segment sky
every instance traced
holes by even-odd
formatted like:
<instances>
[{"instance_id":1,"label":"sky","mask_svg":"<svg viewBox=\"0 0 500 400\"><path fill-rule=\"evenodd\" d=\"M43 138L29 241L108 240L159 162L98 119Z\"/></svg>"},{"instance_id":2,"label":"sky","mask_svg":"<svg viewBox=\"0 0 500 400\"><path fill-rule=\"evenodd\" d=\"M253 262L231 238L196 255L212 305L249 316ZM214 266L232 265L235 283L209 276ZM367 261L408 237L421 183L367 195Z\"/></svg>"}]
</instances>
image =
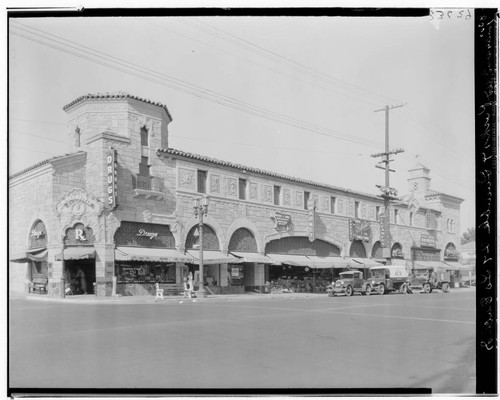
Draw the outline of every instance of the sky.
<instances>
[{"instance_id":1,"label":"sky","mask_svg":"<svg viewBox=\"0 0 500 400\"><path fill-rule=\"evenodd\" d=\"M405 152L393 156L391 184L401 195L407 193L408 169L420 162L430 169L431 189L465 199L461 209L461 233L474 226L474 98L473 19L455 8L448 18L306 17L234 17L74 18L18 18L9 20L9 93L9 175L41 161L68 152L64 106L84 94L122 91L165 104L173 117L169 130L169 147L300 178L372 194L379 194L375 185L384 185L384 172L374 167L378 160L370 155L384 151L385 121L384 106L404 105L389 112L390 149L403 148Z\"/></svg>"}]
</instances>

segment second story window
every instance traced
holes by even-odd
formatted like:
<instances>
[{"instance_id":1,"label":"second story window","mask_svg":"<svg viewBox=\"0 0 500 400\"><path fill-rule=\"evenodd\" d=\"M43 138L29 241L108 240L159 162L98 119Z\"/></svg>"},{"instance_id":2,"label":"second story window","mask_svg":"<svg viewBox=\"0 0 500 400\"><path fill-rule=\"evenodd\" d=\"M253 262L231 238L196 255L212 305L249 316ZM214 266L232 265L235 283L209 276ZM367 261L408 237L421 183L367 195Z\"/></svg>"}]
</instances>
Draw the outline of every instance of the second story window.
<instances>
[{"instance_id":1,"label":"second story window","mask_svg":"<svg viewBox=\"0 0 500 400\"><path fill-rule=\"evenodd\" d=\"M330 208L331 214L335 214L336 200L336 198L335 197L331 197L330 202Z\"/></svg>"},{"instance_id":2,"label":"second story window","mask_svg":"<svg viewBox=\"0 0 500 400\"><path fill-rule=\"evenodd\" d=\"M376 221L380 221L380 206L376 206Z\"/></svg>"},{"instance_id":3,"label":"second story window","mask_svg":"<svg viewBox=\"0 0 500 400\"><path fill-rule=\"evenodd\" d=\"M394 211L394 222L395 224L399 224L399 216L398 211L396 208Z\"/></svg>"},{"instance_id":4,"label":"second story window","mask_svg":"<svg viewBox=\"0 0 500 400\"><path fill-rule=\"evenodd\" d=\"M148 157L141 157L141 161L139 165L139 175L144 176L150 176L150 170L149 161Z\"/></svg>"},{"instance_id":5,"label":"second story window","mask_svg":"<svg viewBox=\"0 0 500 400\"><path fill-rule=\"evenodd\" d=\"M359 218L359 212L360 204L357 200L355 203L355 218Z\"/></svg>"},{"instance_id":6,"label":"second story window","mask_svg":"<svg viewBox=\"0 0 500 400\"><path fill-rule=\"evenodd\" d=\"M274 204L276 205L280 205L280 197L281 187L279 186L274 186Z\"/></svg>"},{"instance_id":7,"label":"second story window","mask_svg":"<svg viewBox=\"0 0 500 400\"><path fill-rule=\"evenodd\" d=\"M239 199L245 200L246 199L246 195L247 181L244 179L239 179Z\"/></svg>"},{"instance_id":8,"label":"second story window","mask_svg":"<svg viewBox=\"0 0 500 400\"><path fill-rule=\"evenodd\" d=\"M410 212L409 221L409 225L412 226L413 226L413 212Z\"/></svg>"},{"instance_id":9,"label":"second story window","mask_svg":"<svg viewBox=\"0 0 500 400\"><path fill-rule=\"evenodd\" d=\"M142 126L140 134L141 138L141 146L148 146L148 132L146 128Z\"/></svg>"},{"instance_id":10,"label":"second story window","mask_svg":"<svg viewBox=\"0 0 500 400\"><path fill-rule=\"evenodd\" d=\"M308 208L308 203L310 199L310 192L305 191L304 194L304 209L307 210Z\"/></svg>"},{"instance_id":11,"label":"second story window","mask_svg":"<svg viewBox=\"0 0 500 400\"><path fill-rule=\"evenodd\" d=\"M198 193L206 193L207 173L206 171L198 170L197 173L197 189Z\"/></svg>"}]
</instances>

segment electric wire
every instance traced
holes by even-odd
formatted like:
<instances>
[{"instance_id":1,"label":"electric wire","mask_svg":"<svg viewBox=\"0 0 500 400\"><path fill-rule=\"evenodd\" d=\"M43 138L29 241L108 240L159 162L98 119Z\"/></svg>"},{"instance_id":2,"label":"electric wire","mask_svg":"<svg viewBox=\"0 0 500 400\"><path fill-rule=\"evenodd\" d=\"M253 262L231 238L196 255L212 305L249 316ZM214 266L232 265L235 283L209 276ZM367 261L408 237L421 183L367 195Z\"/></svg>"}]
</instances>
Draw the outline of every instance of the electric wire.
<instances>
[{"instance_id":1,"label":"electric wire","mask_svg":"<svg viewBox=\"0 0 500 400\"><path fill-rule=\"evenodd\" d=\"M75 43L37 29L36 30L44 34L38 33L36 38L25 34L13 31L10 33L46 46L125 73L204 99L222 105L258 116L269 119L317 134L351 142L375 147L379 147L381 143L373 141L358 139L351 135L292 118L282 114L270 111L266 109L246 103L232 97L226 96L198 86L176 79L164 74L137 65L89 48L76 44L76 46L66 44L65 42ZM96 59L96 53L105 58L111 65L101 59ZM23 30L29 34L34 34L26 29L15 26L15 28ZM53 39L43 35L50 35L58 38L58 40ZM39 38L42 37L50 42L46 42ZM52 42L58 43L59 45L52 44ZM67 46L62 47L58 45Z\"/></svg>"}]
</instances>

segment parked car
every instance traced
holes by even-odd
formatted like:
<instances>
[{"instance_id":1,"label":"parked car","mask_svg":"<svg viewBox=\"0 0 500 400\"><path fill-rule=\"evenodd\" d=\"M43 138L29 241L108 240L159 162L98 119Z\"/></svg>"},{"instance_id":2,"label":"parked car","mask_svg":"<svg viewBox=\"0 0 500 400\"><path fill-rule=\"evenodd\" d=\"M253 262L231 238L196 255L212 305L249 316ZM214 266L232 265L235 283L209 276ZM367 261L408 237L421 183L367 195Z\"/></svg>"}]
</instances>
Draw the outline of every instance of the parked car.
<instances>
[{"instance_id":1,"label":"parked car","mask_svg":"<svg viewBox=\"0 0 500 400\"><path fill-rule=\"evenodd\" d=\"M339 279L332 285L327 289L327 292L330 297L336 296L338 294L344 294L347 296L351 296L355 293L360 293L363 295L367 294L367 290L371 292L371 289L367 283L363 278L363 272L355 270L350 271L346 271L339 274Z\"/></svg>"},{"instance_id":2,"label":"parked car","mask_svg":"<svg viewBox=\"0 0 500 400\"><path fill-rule=\"evenodd\" d=\"M440 290L444 293L448 293L450 290L450 271L445 268L441 267L430 266L423 268L416 268L412 270L412 275L410 279L410 286L411 290L419 290L430 294L434 289Z\"/></svg>"},{"instance_id":3,"label":"parked car","mask_svg":"<svg viewBox=\"0 0 500 400\"><path fill-rule=\"evenodd\" d=\"M409 274L403 266L378 266L370 268L370 277L367 281L370 289L382 295L391 292L408 293L409 279ZM370 294L368 290L366 294Z\"/></svg>"}]
</instances>

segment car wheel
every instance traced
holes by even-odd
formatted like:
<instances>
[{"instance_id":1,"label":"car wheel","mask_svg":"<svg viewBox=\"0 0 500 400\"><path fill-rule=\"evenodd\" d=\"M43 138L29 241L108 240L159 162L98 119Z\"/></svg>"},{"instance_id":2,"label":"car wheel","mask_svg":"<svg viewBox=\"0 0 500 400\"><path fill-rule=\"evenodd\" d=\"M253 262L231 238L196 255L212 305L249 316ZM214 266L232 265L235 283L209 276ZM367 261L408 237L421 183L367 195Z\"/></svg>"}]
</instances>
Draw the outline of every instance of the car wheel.
<instances>
[{"instance_id":1,"label":"car wheel","mask_svg":"<svg viewBox=\"0 0 500 400\"><path fill-rule=\"evenodd\" d=\"M348 297L353 295L353 290L351 286L347 286L347 289L346 287L345 292L346 296L348 296Z\"/></svg>"},{"instance_id":2,"label":"car wheel","mask_svg":"<svg viewBox=\"0 0 500 400\"><path fill-rule=\"evenodd\" d=\"M371 293L371 287L372 286L368 285L366 287L366 295L368 295L368 297Z\"/></svg>"},{"instance_id":3,"label":"car wheel","mask_svg":"<svg viewBox=\"0 0 500 400\"><path fill-rule=\"evenodd\" d=\"M443 293L448 293L449 291L449 284L447 283L443 283L442 288Z\"/></svg>"},{"instance_id":4,"label":"car wheel","mask_svg":"<svg viewBox=\"0 0 500 400\"><path fill-rule=\"evenodd\" d=\"M427 294L431 293L432 289L429 283L426 283L423 285L423 289L426 294Z\"/></svg>"},{"instance_id":5,"label":"car wheel","mask_svg":"<svg viewBox=\"0 0 500 400\"><path fill-rule=\"evenodd\" d=\"M406 284L402 284L400 287L399 292L402 294L406 294L408 291L407 285Z\"/></svg>"},{"instance_id":6,"label":"car wheel","mask_svg":"<svg viewBox=\"0 0 500 400\"><path fill-rule=\"evenodd\" d=\"M380 295L384 295L385 293L385 286L382 284L381 283L378 287L378 292Z\"/></svg>"}]
</instances>

